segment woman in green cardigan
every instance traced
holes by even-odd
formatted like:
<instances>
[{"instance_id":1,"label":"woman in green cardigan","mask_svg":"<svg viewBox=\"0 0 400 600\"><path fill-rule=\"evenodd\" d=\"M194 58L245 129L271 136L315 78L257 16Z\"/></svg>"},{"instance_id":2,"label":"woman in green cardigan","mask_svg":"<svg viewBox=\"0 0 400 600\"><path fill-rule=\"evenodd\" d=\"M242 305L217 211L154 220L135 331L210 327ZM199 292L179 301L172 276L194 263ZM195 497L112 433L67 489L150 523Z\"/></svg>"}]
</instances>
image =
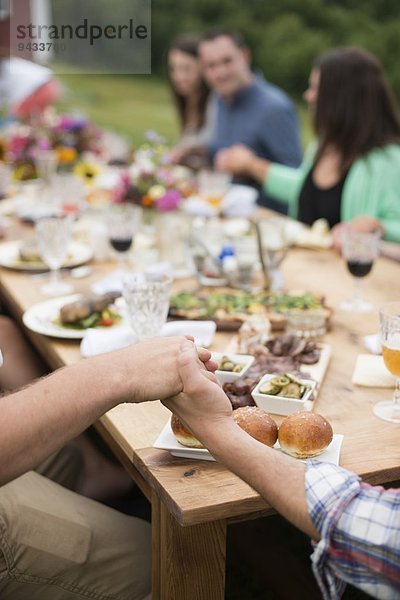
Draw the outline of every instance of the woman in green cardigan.
<instances>
[{"instance_id":1,"label":"woman in green cardigan","mask_svg":"<svg viewBox=\"0 0 400 600\"><path fill-rule=\"evenodd\" d=\"M400 123L399 110L377 59L365 50L354 48L338 48L322 56L315 64L311 72L308 88L304 96L311 110L318 141L317 146L308 152L300 168L296 169L266 161L255 156L251 150L244 146L234 146L220 152L215 159L217 168L228 171L236 175L247 175L262 183L267 194L289 205L289 215L311 225L317 218L325 217L337 238L344 225L349 223L359 231L371 231L380 230L385 239L400 242Z\"/></svg>"}]
</instances>

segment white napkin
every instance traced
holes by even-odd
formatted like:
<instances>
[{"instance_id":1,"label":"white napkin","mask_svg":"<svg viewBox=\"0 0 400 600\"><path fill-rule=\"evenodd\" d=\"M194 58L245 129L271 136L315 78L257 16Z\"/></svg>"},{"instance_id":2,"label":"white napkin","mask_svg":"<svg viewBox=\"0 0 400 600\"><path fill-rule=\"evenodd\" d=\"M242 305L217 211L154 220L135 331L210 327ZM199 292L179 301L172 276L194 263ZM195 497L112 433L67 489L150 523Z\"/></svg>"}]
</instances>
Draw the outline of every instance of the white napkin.
<instances>
[{"instance_id":1,"label":"white napkin","mask_svg":"<svg viewBox=\"0 0 400 600\"><path fill-rule=\"evenodd\" d=\"M88 329L85 333L80 346L81 355L87 357L112 351L125 347L138 341L136 336L128 325L122 325L108 329ZM212 321L186 321L172 321L165 324L161 332L161 336L170 336L191 335L194 337L196 345L206 347L210 345L216 329L216 324Z\"/></svg>"},{"instance_id":2,"label":"white napkin","mask_svg":"<svg viewBox=\"0 0 400 600\"><path fill-rule=\"evenodd\" d=\"M377 355L382 354L382 347L379 335L377 334L372 334L364 337L364 344L367 349L372 353Z\"/></svg>"},{"instance_id":3,"label":"white napkin","mask_svg":"<svg viewBox=\"0 0 400 600\"><path fill-rule=\"evenodd\" d=\"M192 216L206 217L210 217L217 216L217 210L210 204L199 196L195 196L193 195L186 199L182 206L183 210L188 214Z\"/></svg>"},{"instance_id":4,"label":"white napkin","mask_svg":"<svg viewBox=\"0 0 400 600\"><path fill-rule=\"evenodd\" d=\"M222 200L221 209L225 216L232 217L248 217L254 212L258 195L258 191L255 189L249 186L234 184Z\"/></svg>"},{"instance_id":5,"label":"white napkin","mask_svg":"<svg viewBox=\"0 0 400 600\"><path fill-rule=\"evenodd\" d=\"M123 269L119 269L114 271L108 275L104 278L99 280L92 284L91 288L94 293L100 295L104 294L111 291L122 292L122 280L124 273Z\"/></svg>"},{"instance_id":6,"label":"white napkin","mask_svg":"<svg viewBox=\"0 0 400 600\"><path fill-rule=\"evenodd\" d=\"M126 347L137 342L137 338L130 327L128 325L107 329L88 329L85 333L80 345L80 352L83 357L87 357L105 353Z\"/></svg>"},{"instance_id":7,"label":"white napkin","mask_svg":"<svg viewBox=\"0 0 400 600\"><path fill-rule=\"evenodd\" d=\"M161 335L166 336L171 336L192 335L194 338L195 344L204 347L208 347L211 343L216 330L216 323L213 321L199 321L183 320L181 321L171 321L166 323L163 328Z\"/></svg>"},{"instance_id":8,"label":"white napkin","mask_svg":"<svg viewBox=\"0 0 400 600\"><path fill-rule=\"evenodd\" d=\"M386 369L382 356L375 356L367 354L358 355L352 377L352 383L356 385L370 387L374 387L391 388L395 386L395 377Z\"/></svg>"}]
</instances>

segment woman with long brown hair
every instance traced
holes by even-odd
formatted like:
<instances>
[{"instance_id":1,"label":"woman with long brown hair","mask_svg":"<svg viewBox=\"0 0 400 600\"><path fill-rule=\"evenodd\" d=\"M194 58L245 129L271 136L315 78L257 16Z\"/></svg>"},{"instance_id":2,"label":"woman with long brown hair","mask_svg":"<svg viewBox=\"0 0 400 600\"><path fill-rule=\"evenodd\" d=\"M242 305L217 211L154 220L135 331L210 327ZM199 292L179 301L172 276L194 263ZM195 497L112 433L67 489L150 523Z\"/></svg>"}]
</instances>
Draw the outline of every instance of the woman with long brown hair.
<instances>
[{"instance_id":1,"label":"woman with long brown hair","mask_svg":"<svg viewBox=\"0 0 400 600\"><path fill-rule=\"evenodd\" d=\"M180 136L176 150L204 146L210 141L212 133L212 110L210 96L210 91L203 78L201 72L200 62L198 56L198 46L200 37L194 34L185 34L175 39L170 45L167 58L168 70L168 76L178 115L181 129Z\"/></svg>"},{"instance_id":2,"label":"woman with long brown hair","mask_svg":"<svg viewBox=\"0 0 400 600\"><path fill-rule=\"evenodd\" d=\"M218 167L236 174L247 174L262 183L268 194L289 205L289 214L303 222L309 224L322 217L326 218L330 226L334 227L341 223L351 223L353 227L361 231L381 230L383 236L389 240L400 242L400 117L394 96L384 77L380 63L371 53L359 48L336 48L316 60L311 72L308 88L304 96L311 109L315 131L317 135L317 146L309 152L300 168L296 169L258 159L246 146L236 146L220 152L216 159Z\"/></svg>"}]
</instances>

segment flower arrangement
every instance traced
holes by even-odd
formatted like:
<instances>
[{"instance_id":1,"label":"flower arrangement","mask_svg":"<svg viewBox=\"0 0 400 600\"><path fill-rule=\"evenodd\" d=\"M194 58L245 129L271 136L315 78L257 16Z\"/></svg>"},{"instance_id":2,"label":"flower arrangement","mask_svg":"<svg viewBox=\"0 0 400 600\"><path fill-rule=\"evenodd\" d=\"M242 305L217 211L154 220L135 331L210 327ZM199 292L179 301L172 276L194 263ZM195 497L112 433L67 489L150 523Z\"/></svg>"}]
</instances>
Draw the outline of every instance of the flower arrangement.
<instances>
[{"instance_id":1,"label":"flower arrangement","mask_svg":"<svg viewBox=\"0 0 400 600\"><path fill-rule=\"evenodd\" d=\"M114 191L114 201L118 202L125 201L132 202L141 206L146 209L154 209L164 212L168 212L178 209L186 197L193 193L194 188L190 170L184 167L169 164L168 154L170 149L165 145L165 140L152 131L146 133L146 143L135 152L134 162L121 176L119 182Z\"/></svg>"},{"instance_id":2,"label":"flower arrangement","mask_svg":"<svg viewBox=\"0 0 400 600\"><path fill-rule=\"evenodd\" d=\"M40 121L22 124L18 123L9 128L8 134L4 137L2 145L2 152L4 159L9 161L13 168L13 179L18 180L25 180L37 177L37 171L35 162L39 152L45 150L55 150L58 168L62 170L71 170L85 153L99 154L101 147L101 131L90 122L83 118L63 114L58 116L52 109L44 113Z\"/></svg>"}]
</instances>

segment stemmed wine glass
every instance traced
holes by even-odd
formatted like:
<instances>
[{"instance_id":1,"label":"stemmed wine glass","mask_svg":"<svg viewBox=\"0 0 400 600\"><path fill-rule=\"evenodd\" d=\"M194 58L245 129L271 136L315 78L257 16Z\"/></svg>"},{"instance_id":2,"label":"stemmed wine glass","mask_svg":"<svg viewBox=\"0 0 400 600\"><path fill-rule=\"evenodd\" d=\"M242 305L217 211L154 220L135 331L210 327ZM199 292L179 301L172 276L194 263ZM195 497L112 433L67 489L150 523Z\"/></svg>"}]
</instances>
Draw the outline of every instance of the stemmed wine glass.
<instances>
[{"instance_id":1,"label":"stemmed wine glass","mask_svg":"<svg viewBox=\"0 0 400 600\"><path fill-rule=\"evenodd\" d=\"M379 245L380 237L379 233L367 233L359 232L349 228L344 233L343 238L342 253L347 265L347 267L354 279L355 288L353 296L350 300L341 303L340 308L345 311L362 312L368 312L373 309L373 305L363 299L361 292L361 281L371 271L373 264L379 253Z\"/></svg>"},{"instance_id":2,"label":"stemmed wine glass","mask_svg":"<svg viewBox=\"0 0 400 600\"><path fill-rule=\"evenodd\" d=\"M72 227L72 217L63 215L43 217L37 221L36 226L39 248L43 261L47 264L50 269L51 275L51 281L40 288L40 290L44 295L54 296L66 294L71 292L73 288L71 284L59 281L59 271L62 265L66 262L69 242L71 237Z\"/></svg>"},{"instance_id":3,"label":"stemmed wine glass","mask_svg":"<svg viewBox=\"0 0 400 600\"><path fill-rule=\"evenodd\" d=\"M134 236L138 229L140 220L140 208L126 204L120 204L112 207L109 215L108 232L110 244L117 253L122 268L124 268L128 254L133 242Z\"/></svg>"},{"instance_id":4,"label":"stemmed wine glass","mask_svg":"<svg viewBox=\"0 0 400 600\"><path fill-rule=\"evenodd\" d=\"M395 390L392 400L382 401L376 404L373 409L375 415L384 420L396 423L400 423L400 302L391 302L384 305L379 311L380 325L380 334L382 346L383 357L386 367L396 378Z\"/></svg>"},{"instance_id":5,"label":"stemmed wine glass","mask_svg":"<svg viewBox=\"0 0 400 600\"><path fill-rule=\"evenodd\" d=\"M289 247L288 241L285 229L285 220L279 217L271 217L273 218L263 219L255 223L259 255L260 260L265 280L265 287L274 291L283 289L283 275L279 266L288 253Z\"/></svg>"}]
</instances>

